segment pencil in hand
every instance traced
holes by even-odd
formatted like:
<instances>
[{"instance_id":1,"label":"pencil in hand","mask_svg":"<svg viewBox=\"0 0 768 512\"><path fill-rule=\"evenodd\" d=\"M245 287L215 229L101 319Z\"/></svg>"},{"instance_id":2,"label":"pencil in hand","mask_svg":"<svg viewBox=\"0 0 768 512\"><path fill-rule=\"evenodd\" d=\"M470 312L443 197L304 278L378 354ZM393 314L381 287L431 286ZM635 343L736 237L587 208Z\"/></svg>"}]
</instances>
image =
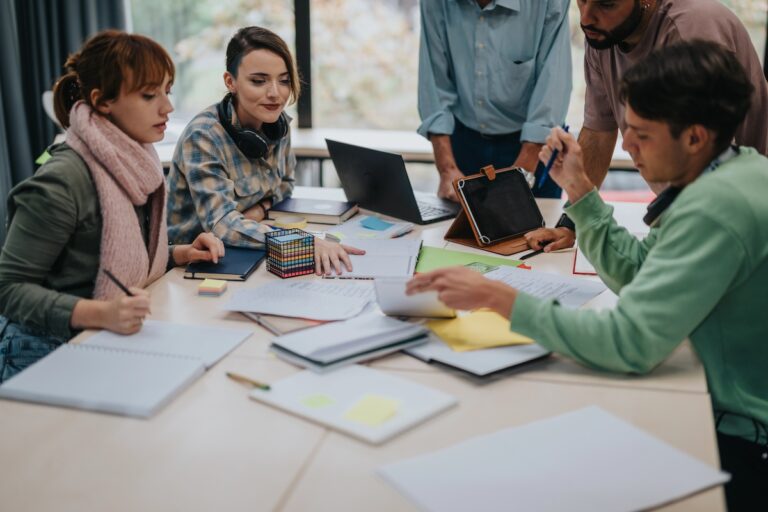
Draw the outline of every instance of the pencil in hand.
<instances>
[{"instance_id":1,"label":"pencil in hand","mask_svg":"<svg viewBox=\"0 0 768 512\"><path fill-rule=\"evenodd\" d=\"M128 296L134 297L134 295L116 276L106 269L101 269L104 273L116 286Z\"/></svg>"}]
</instances>

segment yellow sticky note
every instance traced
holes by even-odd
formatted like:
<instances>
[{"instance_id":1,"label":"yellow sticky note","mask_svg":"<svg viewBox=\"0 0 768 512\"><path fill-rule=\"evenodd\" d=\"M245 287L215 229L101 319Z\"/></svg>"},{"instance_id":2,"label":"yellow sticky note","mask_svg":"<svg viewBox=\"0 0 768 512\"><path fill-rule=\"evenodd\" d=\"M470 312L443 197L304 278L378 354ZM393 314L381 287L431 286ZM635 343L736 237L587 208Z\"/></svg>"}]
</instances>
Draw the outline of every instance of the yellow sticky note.
<instances>
[{"instance_id":1,"label":"yellow sticky note","mask_svg":"<svg viewBox=\"0 0 768 512\"><path fill-rule=\"evenodd\" d=\"M344 416L347 419L370 426L377 426L387 421L396 414L400 403L398 400L382 396L369 394L364 396L347 411Z\"/></svg>"},{"instance_id":2,"label":"yellow sticky note","mask_svg":"<svg viewBox=\"0 0 768 512\"><path fill-rule=\"evenodd\" d=\"M320 408L325 407L334 403L333 399L326 395L320 394L316 394L305 397L301 403L308 407L313 408Z\"/></svg>"},{"instance_id":3,"label":"yellow sticky note","mask_svg":"<svg viewBox=\"0 0 768 512\"><path fill-rule=\"evenodd\" d=\"M479 310L456 318L447 320L431 320L427 325L432 331L455 351L460 352L508 345L533 343L532 339L510 331L509 326L509 321L505 318L492 311L486 310Z\"/></svg>"},{"instance_id":4,"label":"yellow sticky note","mask_svg":"<svg viewBox=\"0 0 768 512\"><path fill-rule=\"evenodd\" d=\"M227 286L227 282L223 280L219 280L207 278L200 283L198 287L198 294L203 295L220 295L226 290Z\"/></svg>"}]
</instances>

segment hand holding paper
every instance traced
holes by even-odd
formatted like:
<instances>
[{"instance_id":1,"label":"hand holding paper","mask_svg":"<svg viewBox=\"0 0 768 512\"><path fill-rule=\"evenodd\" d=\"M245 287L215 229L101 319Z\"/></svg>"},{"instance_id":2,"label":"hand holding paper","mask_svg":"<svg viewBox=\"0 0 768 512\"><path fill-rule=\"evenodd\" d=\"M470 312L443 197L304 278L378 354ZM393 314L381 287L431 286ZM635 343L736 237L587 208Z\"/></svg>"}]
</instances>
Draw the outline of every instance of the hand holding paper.
<instances>
[{"instance_id":1,"label":"hand holding paper","mask_svg":"<svg viewBox=\"0 0 768 512\"><path fill-rule=\"evenodd\" d=\"M438 292L438 297L447 307L463 310L472 310L482 308L489 308L506 318L509 318L517 293L515 289L498 282L487 279L477 272L465 267L451 267L417 275L408 283L406 291L409 295L433 290Z\"/></svg>"}]
</instances>

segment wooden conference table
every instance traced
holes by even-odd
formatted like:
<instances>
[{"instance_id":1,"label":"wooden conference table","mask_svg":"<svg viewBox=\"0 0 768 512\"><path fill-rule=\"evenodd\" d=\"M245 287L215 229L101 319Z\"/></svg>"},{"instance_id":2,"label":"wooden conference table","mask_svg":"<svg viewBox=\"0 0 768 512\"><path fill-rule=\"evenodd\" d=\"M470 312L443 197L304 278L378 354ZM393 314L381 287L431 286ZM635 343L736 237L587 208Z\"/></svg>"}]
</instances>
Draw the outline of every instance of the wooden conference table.
<instances>
[{"instance_id":1,"label":"wooden conference table","mask_svg":"<svg viewBox=\"0 0 768 512\"><path fill-rule=\"evenodd\" d=\"M248 399L249 389L225 377L225 371L239 371L269 382L300 371L268 353L270 334L241 315L220 311L217 304L239 287L253 287L275 278L262 267L246 283L233 283L223 298L197 297L197 281L183 280L181 268L172 271L151 286L153 318L195 324L205 323L251 329L255 333L154 417L143 420L0 400L0 491L2 510L119 511L372 510L376 511L413 510L413 505L374 473L379 465L443 448L471 437L592 405L599 406L709 464L719 466L710 401L702 368L686 343L649 376L634 377L596 373L558 356L520 371L481 384L397 353L368 364L373 367L451 393L459 399L459 405L377 448ZM715 488L663 508L672 511L724 511L723 488ZM572 251L538 256L528 261L535 270L571 273ZM459 249L441 239L448 222L416 229L426 245ZM539 201L548 226L559 217L559 200ZM625 219L640 218L641 205L621 205L616 215ZM295 195L318 197L339 194L335 191L298 188ZM609 307L616 299L607 291L586 307ZM553 482L553 492L568 482Z\"/></svg>"}]
</instances>

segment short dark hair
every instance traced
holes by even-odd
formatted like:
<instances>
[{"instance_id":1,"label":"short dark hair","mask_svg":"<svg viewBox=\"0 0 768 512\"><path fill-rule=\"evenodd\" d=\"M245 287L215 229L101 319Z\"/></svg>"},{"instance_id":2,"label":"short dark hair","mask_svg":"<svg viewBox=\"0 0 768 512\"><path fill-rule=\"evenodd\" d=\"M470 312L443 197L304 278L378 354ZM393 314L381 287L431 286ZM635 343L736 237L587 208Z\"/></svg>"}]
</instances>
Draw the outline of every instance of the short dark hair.
<instances>
[{"instance_id":1,"label":"short dark hair","mask_svg":"<svg viewBox=\"0 0 768 512\"><path fill-rule=\"evenodd\" d=\"M621 81L620 98L643 118L667 123L673 136L677 139L685 128L698 123L716 132L716 149L722 151L729 145L749 109L754 88L746 72L731 50L716 43L703 40L691 40L655 50L625 73Z\"/></svg>"},{"instance_id":2,"label":"short dark hair","mask_svg":"<svg viewBox=\"0 0 768 512\"><path fill-rule=\"evenodd\" d=\"M301 90L300 80L294 60L286 43L281 37L266 28L252 26L239 29L229 42L226 51L226 69L232 76L237 77L238 68L244 56L253 50L264 49L276 54L284 60L290 78L291 102L297 101Z\"/></svg>"}]
</instances>

